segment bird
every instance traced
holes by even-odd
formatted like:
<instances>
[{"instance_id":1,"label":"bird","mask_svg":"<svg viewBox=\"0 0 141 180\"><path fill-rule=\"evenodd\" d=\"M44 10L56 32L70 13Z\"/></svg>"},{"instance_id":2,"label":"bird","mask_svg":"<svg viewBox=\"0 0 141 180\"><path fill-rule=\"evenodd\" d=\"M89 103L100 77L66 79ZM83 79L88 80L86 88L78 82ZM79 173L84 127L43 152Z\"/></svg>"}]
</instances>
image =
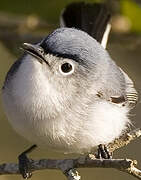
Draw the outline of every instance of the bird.
<instances>
[{"instance_id":1,"label":"bird","mask_svg":"<svg viewBox=\"0 0 141 180\"><path fill-rule=\"evenodd\" d=\"M34 145L19 155L19 168L22 175L25 179L31 177L31 173L29 169L29 160L26 155L36 147L42 147L63 153L75 153L79 154L90 153L98 146L102 149L102 145L106 145L124 133L129 127L131 123L129 116L130 110L135 107L138 99L138 95L133 82L129 77L112 59L106 49L106 46L110 29L110 15L104 4L92 4L80 2L70 4L63 11L61 15L60 22L61 26L48 35L39 42L34 44L28 43L24 43L22 47L24 53L12 66L8 72L2 90L2 99L5 112L9 121L16 132L30 141ZM101 153L102 158L110 158L109 154Z\"/></svg>"}]
</instances>

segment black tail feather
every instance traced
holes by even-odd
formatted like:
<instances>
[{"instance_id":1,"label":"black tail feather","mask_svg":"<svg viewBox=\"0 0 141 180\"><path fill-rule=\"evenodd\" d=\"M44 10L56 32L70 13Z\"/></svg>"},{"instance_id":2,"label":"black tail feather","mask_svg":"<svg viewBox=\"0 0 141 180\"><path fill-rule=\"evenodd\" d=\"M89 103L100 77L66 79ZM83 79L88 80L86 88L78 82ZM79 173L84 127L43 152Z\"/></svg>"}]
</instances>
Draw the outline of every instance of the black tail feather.
<instances>
[{"instance_id":1,"label":"black tail feather","mask_svg":"<svg viewBox=\"0 0 141 180\"><path fill-rule=\"evenodd\" d=\"M66 27L72 27L83 30L93 37L98 41L101 43L102 39L108 23L110 19L110 14L107 9L105 5L103 4L94 3L94 4L87 3L81 2L77 2L79 3L73 3L67 6L63 12L61 18L61 23Z\"/></svg>"}]
</instances>

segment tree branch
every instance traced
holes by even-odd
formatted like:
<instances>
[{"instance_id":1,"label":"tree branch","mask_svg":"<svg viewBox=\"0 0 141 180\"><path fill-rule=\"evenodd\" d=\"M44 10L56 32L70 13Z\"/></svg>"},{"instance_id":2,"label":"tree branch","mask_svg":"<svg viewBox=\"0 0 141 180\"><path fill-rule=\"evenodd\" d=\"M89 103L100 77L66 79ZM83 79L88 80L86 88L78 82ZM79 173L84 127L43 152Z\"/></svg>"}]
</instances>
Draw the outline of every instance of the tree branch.
<instances>
[{"instance_id":1,"label":"tree branch","mask_svg":"<svg viewBox=\"0 0 141 180\"><path fill-rule=\"evenodd\" d=\"M114 142L108 144L108 146L107 146L110 151L110 152L114 152L115 150L127 145L132 141L135 140L141 136L141 128L137 128L139 129L136 129L128 133L123 134L122 136L117 139L114 140Z\"/></svg>"},{"instance_id":2,"label":"tree branch","mask_svg":"<svg viewBox=\"0 0 141 180\"><path fill-rule=\"evenodd\" d=\"M80 180L81 177L79 175L76 169L77 168L114 168L121 171L125 172L137 178L137 179L141 179L141 170L140 170L136 168L137 162L136 160L124 159L96 159L95 155L89 154L89 155L81 157L74 159L53 160L51 159L31 160L31 170L33 171L47 169L58 169L62 171L64 173L68 180ZM141 129L137 129L135 130L125 134L118 139L108 145L109 150L112 152L130 143L131 141L136 139L141 136ZM18 166L18 164L14 163L6 163L0 165L0 175L11 174L20 174Z\"/></svg>"}]
</instances>

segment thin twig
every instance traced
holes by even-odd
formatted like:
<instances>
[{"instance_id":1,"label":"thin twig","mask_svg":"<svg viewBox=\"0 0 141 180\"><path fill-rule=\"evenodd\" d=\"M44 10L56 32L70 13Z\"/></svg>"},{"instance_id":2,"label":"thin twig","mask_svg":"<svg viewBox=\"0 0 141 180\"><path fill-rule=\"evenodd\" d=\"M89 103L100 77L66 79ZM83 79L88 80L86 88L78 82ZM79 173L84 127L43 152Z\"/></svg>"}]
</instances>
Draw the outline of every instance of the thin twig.
<instances>
[{"instance_id":1,"label":"thin twig","mask_svg":"<svg viewBox=\"0 0 141 180\"><path fill-rule=\"evenodd\" d=\"M128 133L123 134L120 138L114 140L114 142L108 144L110 145L107 146L110 151L110 152L114 152L115 150L127 145L132 141L136 139L141 136L141 128L137 128L139 129L136 129Z\"/></svg>"},{"instance_id":2,"label":"thin twig","mask_svg":"<svg viewBox=\"0 0 141 180\"><path fill-rule=\"evenodd\" d=\"M80 180L80 177L76 169L77 168L114 168L121 171L125 172L137 178L137 179L141 179L141 170L140 170L136 168L137 162L136 160L124 159L97 159L96 160L95 155L90 154L90 155L85 156L74 159L63 159L58 160L48 159L35 160L31 160L31 170L33 171L47 169L58 169L62 171L67 178L69 180ZM136 139L141 136L141 129L137 129L129 133L125 134L118 139L116 139L112 144L111 142L108 146L111 152L115 151L115 150L124 146L130 143L131 141ZM0 175L11 174L20 174L18 166L18 164L14 163L6 163L0 165Z\"/></svg>"},{"instance_id":3,"label":"thin twig","mask_svg":"<svg viewBox=\"0 0 141 180\"><path fill-rule=\"evenodd\" d=\"M33 161L31 163L32 171L48 169L60 169L68 178L69 179L80 179L80 177L77 172L74 168L114 168L121 171L125 172L139 179L141 179L141 170L137 169L135 166L137 162L129 159L97 159L90 157L91 158L85 157L79 157L81 158L73 159L54 160L48 159L44 159ZM4 164L0 165L0 175L11 174L19 174L18 164L10 163L6 163L8 164ZM72 176L74 178L69 178Z\"/></svg>"}]
</instances>

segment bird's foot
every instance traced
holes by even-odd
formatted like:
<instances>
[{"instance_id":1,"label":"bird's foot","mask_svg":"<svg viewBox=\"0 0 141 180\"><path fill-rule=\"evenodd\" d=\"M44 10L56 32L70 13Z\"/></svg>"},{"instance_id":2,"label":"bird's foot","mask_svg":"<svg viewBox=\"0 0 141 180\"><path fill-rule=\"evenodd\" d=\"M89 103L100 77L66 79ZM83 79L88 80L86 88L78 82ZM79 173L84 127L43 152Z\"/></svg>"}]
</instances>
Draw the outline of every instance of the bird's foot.
<instances>
[{"instance_id":1,"label":"bird's foot","mask_svg":"<svg viewBox=\"0 0 141 180\"><path fill-rule=\"evenodd\" d=\"M19 160L19 170L24 179L27 179L31 177L32 175L31 170L31 166L30 161L27 157L25 153L21 153L23 154L20 154L18 158Z\"/></svg>"},{"instance_id":2,"label":"bird's foot","mask_svg":"<svg viewBox=\"0 0 141 180\"><path fill-rule=\"evenodd\" d=\"M112 154L113 153L109 152L108 148L104 145L100 144L98 147L98 151L97 158L100 159L112 159Z\"/></svg>"},{"instance_id":3,"label":"bird's foot","mask_svg":"<svg viewBox=\"0 0 141 180\"><path fill-rule=\"evenodd\" d=\"M29 159L28 158L26 154L30 153L36 146L37 145L34 145L32 146L28 149L19 155L18 159L19 161L19 170L23 178L26 179L31 178L32 174L31 169L31 160Z\"/></svg>"}]
</instances>

